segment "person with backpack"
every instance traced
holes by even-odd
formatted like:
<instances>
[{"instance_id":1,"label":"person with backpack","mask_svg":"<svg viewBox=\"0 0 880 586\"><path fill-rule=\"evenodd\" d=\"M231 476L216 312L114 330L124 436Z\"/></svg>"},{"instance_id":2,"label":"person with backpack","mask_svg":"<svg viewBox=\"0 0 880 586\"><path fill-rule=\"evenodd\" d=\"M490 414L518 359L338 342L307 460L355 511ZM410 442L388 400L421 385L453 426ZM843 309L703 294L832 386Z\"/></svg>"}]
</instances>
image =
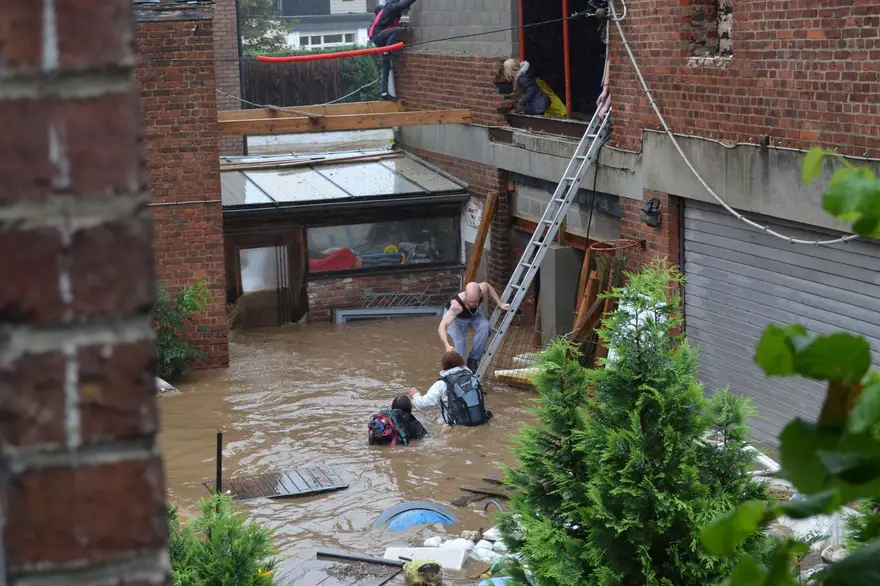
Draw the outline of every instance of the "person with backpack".
<instances>
[{"instance_id":1,"label":"person with backpack","mask_svg":"<svg viewBox=\"0 0 880 586\"><path fill-rule=\"evenodd\" d=\"M479 381L472 371L466 367L463 357L454 350L445 353L442 359L440 377L423 396L415 387L410 390L413 405L420 409L439 404L445 430L457 425L466 426L476 426L486 424L493 415L485 409L483 389Z\"/></svg>"},{"instance_id":2,"label":"person with backpack","mask_svg":"<svg viewBox=\"0 0 880 586\"><path fill-rule=\"evenodd\" d=\"M369 30L368 36L373 44L378 47L385 47L396 43L401 29L399 25L402 14L414 4L417 0L392 0L376 7L375 12L376 16ZM389 79L392 68L391 61L397 58L390 53L382 53L381 98L385 100L396 100L397 96L389 94Z\"/></svg>"},{"instance_id":3,"label":"person with backpack","mask_svg":"<svg viewBox=\"0 0 880 586\"><path fill-rule=\"evenodd\" d=\"M368 440L370 445L408 445L410 441L421 439L429 434L424 427L412 414L412 404L410 398L404 395L394 399L390 409L384 409L372 416L368 424Z\"/></svg>"}]
</instances>

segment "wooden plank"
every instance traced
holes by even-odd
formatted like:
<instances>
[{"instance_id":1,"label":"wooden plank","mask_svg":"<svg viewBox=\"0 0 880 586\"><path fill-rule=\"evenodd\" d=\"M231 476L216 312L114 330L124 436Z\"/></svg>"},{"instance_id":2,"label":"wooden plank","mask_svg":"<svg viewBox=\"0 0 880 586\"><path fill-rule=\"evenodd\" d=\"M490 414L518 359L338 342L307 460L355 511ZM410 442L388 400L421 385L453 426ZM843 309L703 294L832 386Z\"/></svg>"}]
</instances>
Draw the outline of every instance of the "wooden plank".
<instances>
[{"instance_id":1,"label":"wooden plank","mask_svg":"<svg viewBox=\"0 0 880 586\"><path fill-rule=\"evenodd\" d=\"M462 490L468 492L508 499L509 495L507 491L493 487L479 487L466 485L459 488Z\"/></svg>"},{"instance_id":2,"label":"wooden plank","mask_svg":"<svg viewBox=\"0 0 880 586\"><path fill-rule=\"evenodd\" d=\"M370 162L393 158L401 158L400 152L388 152L390 153L361 155L353 156L329 156L311 157L304 159L293 161L282 161L251 163L221 164L220 168L220 172L235 171L288 168L295 168L307 166L337 164L352 162Z\"/></svg>"},{"instance_id":3,"label":"wooden plank","mask_svg":"<svg viewBox=\"0 0 880 586\"><path fill-rule=\"evenodd\" d=\"M248 477L245 481L246 486L251 490L251 494L255 497L264 497L266 496L259 485L256 481L254 477Z\"/></svg>"},{"instance_id":4,"label":"wooden plank","mask_svg":"<svg viewBox=\"0 0 880 586\"><path fill-rule=\"evenodd\" d=\"M297 487L298 492L305 492L309 490L309 486L307 482L298 474L297 470L282 473Z\"/></svg>"},{"instance_id":5,"label":"wooden plank","mask_svg":"<svg viewBox=\"0 0 880 586\"><path fill-rule=\"evenodd\" d=\"M279 134L372 129L447 124L463 124L472 122L472 114L470 110L460 109L434 110L345 115L329 115L313 121L305 117L273 118L266 117L262 119L219 122L222 135L246 135L253 136Z\"/></svg>"},{"instance_id":6,"label":"wooden plank","mask_svg":"<svg viewBox=\"0 0 880 586\"><path fill-rule=\"evenodd\" d=\"M598 273L595 271L591 271L583 295L579 300L578 305L578 311L575 317L574 322L575 326L573 340L579 339L588 332L585 324L581 325L589 310L595 302L598 292Z\"/></svg>"},{"instance_id":7,"label":"wooden plank","mask_svg":"<svg viewBox=\"0 0 880 586\"><path fill-rule=\"evenodd\" d=\"M483 477L482 480L490 484L497 485L503 485L503 475L494 475L487 477Z\"/></svg>"},{"instance_id":8,"label":"wooden plank","mask_svg":"<svg viewBox=\"0 0 880 586\"><path fill-rule=\"evenodd\" d=\"M476 280L487 236L491 227L497 205L498 193L494 191L489 194L484 203L480 223L468 263L464 283L470 283Z\"/></svg>"},{"instance_id":9,"label":"wooden plank","mask_svg":"<svg viewBox=\"0 0 880 586\"><path fill-rule=\"evenodd\" d=\"M300 468L295 471L308 483L311 490L316 490L321 488L321 483L309 469Z\"/></svg>"},{"instance_id":10,"label":"wooden plank","mask_svg":"<svg viewBox=\"0 0 880 586\"><path fill-rule=\"evenodd\" d=\"M232 479L230 482L232 492L236 497L246 499L255 498L255 496L247 485L246 480L238 479Z\"/></svg>"},{"instance_id":11,"label":"wooden plank","mask_svg":"<svg viewBox=\"0 0 880 586\"><path fill-rule=\"evenodd\" d=\"M338 115L375 114L405 111L405 103L401 101L379 101L377 102L362 102L327 105L296 106L295 110L321 116ZM274 108L262 108L222 111L218 113L218 122L267 119L277 115L291 117L302 116L297 114L290 109L279 108L280 112Z\"/></svg>"},{"instance_id":12,"label":"wooden plank","mask_svg":"<svg viewBox=\"0 0 880 586\"><path fill-rule=\"evenodd\" d=\"M600 319L613 311L616 303L615 299L610 298L596 300L600 302L604 301L603 308ZM608 349L601 338L598 340L595 357L597 361L602 358L606 358L608 354Z\"/></svg>"},{"instance_id":13,"label":"wooden plank","mask_svg":"<svg viewBox=\"0 0 880 586\"><path fill-rule=\"evenodd\" d=\"M266 474L254 478L260 489L266 497L274 497L279 495L275 484L268 481L267 477L271 478L272 475Z\"/></svg>"},{"instance_id":14,"label":"wooden plank","mask_svg":"<svg viewBox=\"0 0 880 586\"><path fill-rule=\"evenodd\" d=\"M591 251L588 246L585 251L585 256L584 261L582 264L579 280L578 290L576 298L578 304L577 311L579 311L583 300L586 287L588 283L588 279L591 275L590 268L592 257Z\"/></svg>"},{"instance_id":15,"label":"wooden plank","mask_svg":"<svg viewBox=\"0 0 880 586\"><path fill-rule=\"evenodd\" d=\"M333 486L333 483L324 472L321 468L313 467L308 469L311 474L318 480L320 486L325 487L329 487Z\"/></svg>"},{"instance_id":16,"label":"wooden plank","mask_svg":"<svg viewBox=\"0 0 880 586\"><path fill-rule=\"evenodd\" d=\"M286 494L295 494L299 492L296 486L289 479L285 474L281 473L275 473L274 475L276 484L278 487L278 492Z\"/></svg>"},{"instance_id":17,"label":"wooden plank","mask_svg":"<svg viewBox=\"0 0 880 586\"><path fill-rule=\"evenodd\" d=\"M475 502L477 502L488 499L489 495L479 494L467 494L456 498L449 502L456 507L464 507L469 506Z\"/></svg>"}]
</instances>

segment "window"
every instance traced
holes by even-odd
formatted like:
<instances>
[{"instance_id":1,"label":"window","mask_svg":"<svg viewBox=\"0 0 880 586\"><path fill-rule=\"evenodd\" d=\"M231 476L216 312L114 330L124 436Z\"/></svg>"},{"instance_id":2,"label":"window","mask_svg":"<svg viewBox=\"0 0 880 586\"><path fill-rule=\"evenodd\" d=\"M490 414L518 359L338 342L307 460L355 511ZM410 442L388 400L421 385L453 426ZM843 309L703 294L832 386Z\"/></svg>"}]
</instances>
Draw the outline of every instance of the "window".
<instances>
[{"instance_id":1,"label":"window","mask_svg":"<svg viewBox=\"0 0 880 586\"><path fill-rule=\"evenodd\" d=\"M436 264L460 264L459 227L456 217L441 217L351 225L311 228L306 232L309 252L309 273L315 273L374 268L386 269L396 267L406 270L419 265Z\"/></svg>"},{"instance_id":2,"label":"window","mask_svg":"<svg viewBox=\"0 0 880 586\"><path fill-rule=\"evenodd\" d=\"M327 44L342 43L343 41L343 34L334 34L332 35L324 35L323 42L326 46Z\"/></svg>"},{"instance_id":3,"label":"window","mask_svg":"<svg viewBox=\"0 0 880 586\"><path fill-rule=\"evenodd\" d=\"M354 44L355 40L355 34L351 33L349 33L344 35L345 39L345 43L350 44Z\"/></svg>"},{"instance_id":4,"label":"window","mask_svg":"<svg viewBox=\"0 0 880 586\"><path fill-rule=\"evenodd\" d=\"M306 36L302 36L300 42L302 46L308 46L310 43L310 37Z\"/></svg>"},{"instance_id":5,"label":"window","mask_svg":"<svg viewBox=\"0 0 880 586\"><path fill-rule=\"evenodd\" d=\"M322 43L322 39L320 35L316 36L311 36L311 40L310 44L312 45L316 45L320 46Z\"/></svg>"}]
</instances>

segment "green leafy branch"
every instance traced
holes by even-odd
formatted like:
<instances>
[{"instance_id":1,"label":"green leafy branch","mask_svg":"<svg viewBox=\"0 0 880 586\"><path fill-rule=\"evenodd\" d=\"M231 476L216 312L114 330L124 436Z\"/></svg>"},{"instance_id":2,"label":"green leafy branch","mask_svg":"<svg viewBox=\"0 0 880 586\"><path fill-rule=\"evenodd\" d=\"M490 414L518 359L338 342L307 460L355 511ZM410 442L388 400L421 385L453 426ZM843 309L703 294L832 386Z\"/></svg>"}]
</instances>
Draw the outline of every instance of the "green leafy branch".
<instances>
[{"instance_id":1,"label":"green leafy branch","mask_svg":"<svg viewBox=\"0 0 880 586\"><path fill-rule=\"evenodd\" d=\"M876 432L880 426L880 374L871 370L871 349L864 337L846 333L812 337L801 325L768 325L757 347L755 361L768 376L799 376L827 382L827 390L820 416L816 423L795 419L786 426L780 436L781 476L790 482L804 498L778 504L756 501L747 502L702 529L702 541L710 554L728 557L748 539L782 517L803 519L836 513L845 505L861 499L880 500L880 443ZM853 231L860 236L880 239L880 182L870 169L854 166L841 156L822 149L814 149L807 154L803 167L803 181L808 184L821 174L826 157L841 162L828 184L823 201L823 208L837 218L852 224ZM830 586L863 586L880 584L880 517L875 509L865 509L869 517L861 526L858 538L865 545L841 561L830 565L815 577L814 583ZM802 557L809 549L809 544L795 539L785 539L779 543L768 563L751 558L742 559L725 583L731 586L784 586L797 584L792 569L793 558Z\"/></svg>"}]
</instances>

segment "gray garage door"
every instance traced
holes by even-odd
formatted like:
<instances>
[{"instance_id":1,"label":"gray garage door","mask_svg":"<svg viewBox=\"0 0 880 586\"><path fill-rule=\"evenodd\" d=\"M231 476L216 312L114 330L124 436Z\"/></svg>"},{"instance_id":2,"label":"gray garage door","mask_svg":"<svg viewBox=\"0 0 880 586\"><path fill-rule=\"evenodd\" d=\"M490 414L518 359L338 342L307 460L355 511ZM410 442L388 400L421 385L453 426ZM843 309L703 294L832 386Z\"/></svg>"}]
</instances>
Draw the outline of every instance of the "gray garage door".
<instances>
[{"instance_id":1,"label":"gray garage door","mask_svg":"<svg viewBox=\"0 0 880 586\"><path fill-rule=\"evenodd\" d=\"M814 333L825 334L845 330L861 334L871 343L875 368L880 367L880 244L856 242L826 247L790 244L751 228L725 212L721 207L687 201L684 228L686 330L691 343L700 347L700 378L709 391L727 386L737 393L752 397L758 416L752 423L754 440L767 447L775 448L777 435L784 424L797 416L813 419L818 416L825 390L820 383L800 378L768 379L753 363L754 349L765 326L771 322L784 324L799 323ZM829 234L798 225L757 218L788 235L808 239L828 238Z\"/></svg>"}]
</instances>

